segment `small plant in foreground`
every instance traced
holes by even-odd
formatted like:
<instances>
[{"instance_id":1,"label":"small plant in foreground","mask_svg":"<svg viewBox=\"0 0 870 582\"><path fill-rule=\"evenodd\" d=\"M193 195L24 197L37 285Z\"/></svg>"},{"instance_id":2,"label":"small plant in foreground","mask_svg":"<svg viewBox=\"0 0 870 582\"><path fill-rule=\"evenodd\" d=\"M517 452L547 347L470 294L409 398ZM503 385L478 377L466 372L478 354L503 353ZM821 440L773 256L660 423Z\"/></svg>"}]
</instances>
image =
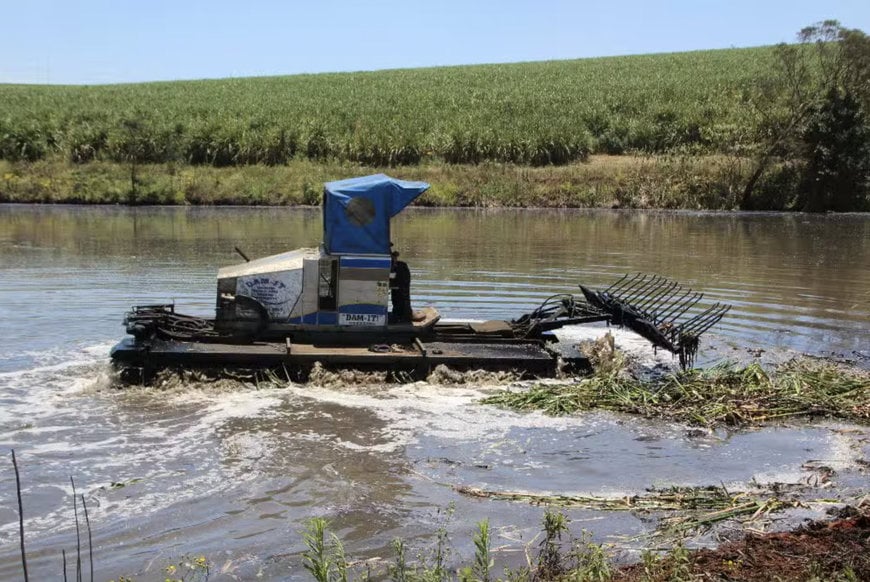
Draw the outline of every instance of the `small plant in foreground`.
<instances>
[{"instance_id":1,"label":"small plant in foreground","mask_svg":"<svg viewBox=\"0 0 870 582\"><path fill-rule=\"evenodd\" d=\"M544 537L540 544L537 558L536 569L534 578L540 580L554 579L564 573L565 569L562 559L561 543L563 533L568 533L568 520L564 513L552 510L548 508L545 512L543 520L543 529Z\"/></svg>"},{"instance_id":2,"label":"small plant in foreground","mask_svg":"<svg viewBox=\"0 0 870 582\"><path fill-rule=\"evenodd\" d=\"M577 582L608 582L612 577L612 571L610 561L602 546L592 541L590 532L584 530L580 539L575 541L574 548L570 556L574 562L572 566L571 579Z\"/></svg>"},{"instance_id":3,"label":"small plant in foreground","mask_svg":"<svg viewBox=\"0 0 870 582\"><path fill-rule=\"evenodd\" d=\"M473 541L475 548L475 553L473 566L464 568L460 572L460 579L464 581L475 582L490 582L490 573L494 562L491 556L489 520L486 519L478 523L478 530L473 537Z\"/></svg>"},{"instance_id":4,"label":"small plant in foreground","mask_svg":"<svg viewBox=\"0 0 870 582\"><path fill-rule=\"evenodd\" d=\"M405 546L403 540L397 538L393 542L393 547L395 555L395 560L394 564L390 566L389 570L390 578L393 582L408 582L408 569L406 561Z\"/></svg>"},{"instance_id":5,"label":"small plant in foreground","mask_svg":"<svg viewBox=\"0 0 870 582\"><path fill-rule=\"evenodd\" d=\"M313 578L318 582L347 582L348 578L347 572L348 566L343 545L338 537L333 533L329 534L330 542L326 542L328 523L324 518L312 518L308 522L303 535L307 550L303 552L303 567L310 572Z\"/></svg>"}]
</instances>

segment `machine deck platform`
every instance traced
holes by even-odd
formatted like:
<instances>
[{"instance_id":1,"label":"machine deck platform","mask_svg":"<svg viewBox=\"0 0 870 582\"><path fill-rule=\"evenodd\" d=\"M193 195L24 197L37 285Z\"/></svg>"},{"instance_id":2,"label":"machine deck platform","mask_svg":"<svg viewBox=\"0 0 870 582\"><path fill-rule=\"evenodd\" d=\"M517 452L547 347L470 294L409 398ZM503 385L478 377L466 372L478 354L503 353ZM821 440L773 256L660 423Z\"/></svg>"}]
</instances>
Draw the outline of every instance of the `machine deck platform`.
<instances>
[{"instance_id":1,"label":"machine deck platform","mask_svg":"<svg viewBox=\"0 0 870 582\"><path fill-rule=\"evenodd\" d=\"M242 368L254 369L285 368L305 371L317 362L330 366L426 373L439 365L445 365L453 369L478 369L515 370L527 375L551 375L556 371L557 359L541 342L478 341L474 342L416 341L404 344L377 344L370 346L337 346L302 343L258 342L240 345L216 343L184 342L154 339L146 344L126 337L112 349L112 358L122 365L144 369L177 368L219 369Z\"/></svg>"}]
</instances>

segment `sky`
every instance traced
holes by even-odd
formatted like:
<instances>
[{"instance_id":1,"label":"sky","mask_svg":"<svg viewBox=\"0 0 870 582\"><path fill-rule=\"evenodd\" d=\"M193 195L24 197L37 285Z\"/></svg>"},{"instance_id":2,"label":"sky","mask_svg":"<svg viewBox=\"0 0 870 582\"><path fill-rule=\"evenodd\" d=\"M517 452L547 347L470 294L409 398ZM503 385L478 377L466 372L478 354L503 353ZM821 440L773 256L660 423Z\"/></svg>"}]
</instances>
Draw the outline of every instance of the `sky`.
<instances>
[{"instance_id":1,"label":"sky","mask_svg":"<svg viewBox=\"0 0 870 582\"><path fill-rule=\"evenodd\" d=\"M765 45L793 41L800 28L824 19L837 19L845 26L870 32L870 0L677 0L671 1L451 0L287 1L229 0L0 0L0 83L102 84L160 80L216 78L544 60Z\"/></svg>"}]
</instances>

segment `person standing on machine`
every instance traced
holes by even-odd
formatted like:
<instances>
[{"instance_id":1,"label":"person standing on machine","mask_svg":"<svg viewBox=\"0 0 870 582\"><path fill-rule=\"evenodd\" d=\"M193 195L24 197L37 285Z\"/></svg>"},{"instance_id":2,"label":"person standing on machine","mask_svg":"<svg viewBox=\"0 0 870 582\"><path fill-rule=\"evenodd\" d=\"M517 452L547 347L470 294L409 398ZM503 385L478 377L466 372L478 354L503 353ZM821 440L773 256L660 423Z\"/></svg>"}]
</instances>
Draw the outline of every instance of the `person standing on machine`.
<instances>
[{"instance_id":1,"label":"person standing on machine","mask_svg":"<svg viewBox=\"0 0 870 582\"><path fill-rule=\"evenodd\" d=\"M390 290L391 294L392 311L390 317L392 323L409 323L413 321L413 312L411 307L410 292L411 274L407 263L399 260L399 251L391 251L391 258L392 267L390 276L391 280Z\"/></svg>"}]
</instances>

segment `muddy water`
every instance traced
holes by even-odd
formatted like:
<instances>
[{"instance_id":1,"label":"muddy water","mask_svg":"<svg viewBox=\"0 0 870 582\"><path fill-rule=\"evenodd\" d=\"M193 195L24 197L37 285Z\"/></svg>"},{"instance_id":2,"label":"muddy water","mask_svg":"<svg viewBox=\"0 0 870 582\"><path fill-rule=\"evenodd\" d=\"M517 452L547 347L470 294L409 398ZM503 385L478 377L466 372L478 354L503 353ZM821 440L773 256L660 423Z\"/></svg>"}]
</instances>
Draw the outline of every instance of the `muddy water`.
<instances>
[{"instance_id":1,"label":"muddy water","mask_svg":"<svg viewBox=\"0 0 870 582\"><path fill-rule=\"evenodd\" d=\"M475 404L496 385L487 381L457 386L434 382L387 386L322 382L308 386L178 383L160 388L115 389L106 362L108 348L121 336L120 316L131 304L175 300L184 311L209 315L214 299L213 277L217 266L236 262L235 244L254 257L319 242L319 212L284 209L145 209L0 206L0 449L16 448L22 468L29 564L38 579L61 576L61 548L76 547L69 475L88 500L99 580L124 574L159 580L161 567L186 554L206 554L221 579L283 579L300 575L301 528L306 517L327 516L355 556L383 555L395 536L425 550L429 534L445 523L455 541L454 552L468 557L473 522L488 516L496 529L495 544L518 550L536 534L541 508L463 497L452 486L562 493L635 494L650 486L726 484L737 489L753 481L813 481L816 466L835 468L834 485L817 497L848 497L868 488L867 476L851 466L867 454L867 431L829 424L785 426L737 433L697 433L684 427L598 413L560 419L512 413ZM708 360L757 348L779 353L837 354L866 364L870 347L870 219L862 216L742 215L602 212L536 212L413 211L396 219L393 236L415 275L413 291L416 304L434 304L448 317L501 318L517 316L551 294L570 290L579 282L601 284L626 271L653 271L682 280L736 306L709 343ZM11 467L7 461L0 475L0 580L17 576L17 516ZM602 542L649 531L654 525L639 515L573 510L570 517Z\"/></svg>"}]
</instances>

